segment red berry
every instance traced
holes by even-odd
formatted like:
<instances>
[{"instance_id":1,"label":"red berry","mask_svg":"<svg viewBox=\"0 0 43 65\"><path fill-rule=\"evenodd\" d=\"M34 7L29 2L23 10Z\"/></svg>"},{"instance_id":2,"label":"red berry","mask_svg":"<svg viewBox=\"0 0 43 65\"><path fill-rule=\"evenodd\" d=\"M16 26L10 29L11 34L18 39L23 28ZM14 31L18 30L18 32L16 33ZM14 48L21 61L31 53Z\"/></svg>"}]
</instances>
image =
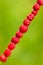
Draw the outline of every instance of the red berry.
<instances>
[{"instance_id":1,"label":"red berry","mask_svg":"<svg viewBox=\"0 0 43 65\"><path fill-rule=\"evenodd\" d=\"M37 0L37 2L39 5L43 5L43 0Z\"/></svg>"},{"instance_id":2,"label":"red berry","mask_svg":"<svg viewBox=\"0 0 43 65\"><path fill-rule=\"evenodd\" d=\"M9 49L12 50L15 48L15 44L12 42L10 42L10 44L8 46Z\"/></svg>"},{"instance_id":3,"label":"red berry","mask_svg":"<svg viewBox=\"0 0 43 65\"><path fill-rule=\"evenodd\" d=\"M19 38L17 37L13 37L11 41L12 42L16 44L19 42Z\"/></svg>"},{"instance_id":4,"label":"red berry","mask_svg":"<svg viewBox=\"0 0 43 65\"><path fill-rule=\"evenodd\" d=\"M27 17L31 22L34 18L34 13L33 15L32 13L28 15Z\"/></svg>"},{"instance_id":5,"label":"red berry","mask_svg":"<svg viewBox=\"0 0 43 65\"><path fill-rule=\"evenodd\" d=\"M5 55L4 54L0 56L0 60L3 62L6 62L6 58L7 59Z\"/></svg>"},{"instance_id":6,"label":"red berry","mask_svg":"<svg viewBox=\"0 0 43 65\"><path fill-rule=\"evenodd\" d=\"M23 23L24 25L29 26L30 22L30 20L26 19L25 19Z\"/></svg>"},{"instance_id":7,"label":"red berry","mask_svg":"<svg viewBox=\"0 0 43 65\"><path fill-rule=\"evenodd\" d=\"M28 26L22 25L20 27L20 31L23 33L27 32L28 28Z\"/></svg>"},{"instance_id":8,"label":"red berry","mask_svg":"<svg viewBox=\"0 0 43 65\"><path fill-rule=\"evenodd\" d=\"M11 52L11 50L10 49L6 49L4 52L4 54L6 57L10 56Z\"/></svg>"},{"instance_id":9,"label":"red berry","mask_svg":"<svg viewBox=\"0 0 43 65\"><path fill-rule=\"evenodd\" d=\"M33 10L31 13L35 15L37 15L38 11Z\"/></svg>"},{"instance_id":10,"label":"red berry","mask_svg":"<svg viewBox=\"0 0 43 65\"><path fill-rule=\"evenodd\" d=\"M16 35L19 39L20 38L23 36L23 33L19 31L16 33Z\"/></svg>"},{"instance_id":11,"label":"red berry","mask_svg":"<svg viewBox=\"0 0 43 65\"><path fill-rule=\"evenodd\" d=\"M33 7L34 10L38 11L40 9L40 5L36 3Z\"/></svg>"}]
</instances>

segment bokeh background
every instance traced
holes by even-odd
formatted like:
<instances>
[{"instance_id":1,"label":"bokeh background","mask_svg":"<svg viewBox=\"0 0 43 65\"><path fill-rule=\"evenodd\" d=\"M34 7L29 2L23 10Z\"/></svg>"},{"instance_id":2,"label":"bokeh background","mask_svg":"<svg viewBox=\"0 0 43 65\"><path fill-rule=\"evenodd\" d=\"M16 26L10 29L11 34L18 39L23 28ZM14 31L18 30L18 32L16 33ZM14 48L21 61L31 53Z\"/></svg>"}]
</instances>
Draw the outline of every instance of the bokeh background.
<instances>
[{"instance_id":1,"label":"bokeh background","mask_svg":"<svg viewBox=\"0 0 43 65\"><path fill-rule=\"evenodd\" d=\"M23 37L19 43L20 44L17 44L16 48L12 51L12 55L8 58L7 62L5 63L0 62L0 65L43 65L43 5L40 9L39 13L38 14L35 18L31 23L31 25L30 25L27 33L25 33ZM10 41L12 37L13 36L14 36L19 27L22 23L23 21L26 17L32 10L32 8L33 4L37 1L35 0L0 0L0 53L1 55L6 48Z\"/></svg>"}]
</instances>

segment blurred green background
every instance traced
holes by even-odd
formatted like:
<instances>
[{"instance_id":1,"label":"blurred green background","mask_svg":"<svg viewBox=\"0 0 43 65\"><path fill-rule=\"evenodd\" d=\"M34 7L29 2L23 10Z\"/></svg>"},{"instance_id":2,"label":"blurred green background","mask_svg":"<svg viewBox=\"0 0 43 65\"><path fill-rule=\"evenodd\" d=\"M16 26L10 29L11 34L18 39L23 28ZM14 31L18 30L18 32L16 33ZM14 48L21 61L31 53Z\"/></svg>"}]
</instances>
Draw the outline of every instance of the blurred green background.
<instances>
[{"instance_id":1,"label":"blurred green background","mask_svg":"<svg viewBox=\"0 0 43 65\"><path fill-rule=\"evenodd\" d=\"M32 22L30 26L29 27L28 32L25 34L24 35L20 42L19 43L16 47L12 52L12 54L8 59L6 63L4 63L0 62L0 65L43 65L43 5L40 9L40 10L38 14ZM1 55L6 48L10 41L12 37L13 36L14 36L19 27L22 23L23 21L26 17L32 10L32 8L33 4L37 1L35 0L0 0L0 53Z\"/></svg>"}]
</instances>

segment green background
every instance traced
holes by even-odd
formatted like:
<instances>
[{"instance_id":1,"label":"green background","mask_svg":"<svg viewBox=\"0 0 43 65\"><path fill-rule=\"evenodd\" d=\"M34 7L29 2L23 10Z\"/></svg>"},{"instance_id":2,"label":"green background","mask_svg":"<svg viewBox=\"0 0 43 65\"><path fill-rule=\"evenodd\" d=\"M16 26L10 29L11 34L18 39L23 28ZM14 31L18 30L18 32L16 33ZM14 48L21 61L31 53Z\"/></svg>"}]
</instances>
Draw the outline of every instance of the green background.
<instances>
[{"instance_id":1,"label":"green background","mask_svg":"<svg viewBox=\"0 0 43 65\"><path fill-rule=\"evenodd\" d=\"M6 63L4 63L0 62L0 65L43 65L43 5L40 9L39 13L38 14L33 21L32 21L30 26L29 27L28 32L24 34L23 38L20 40L19 44L17 44L16 48L13 50L11 55L8 59ZM12 37L13 36L14 36L19 27L22 23L23 21L26 17L32 10L33 4L37 1L35 0L0 0L0 53L1 55L6 48L10 41Z\"/></svg>"}]
</instances>

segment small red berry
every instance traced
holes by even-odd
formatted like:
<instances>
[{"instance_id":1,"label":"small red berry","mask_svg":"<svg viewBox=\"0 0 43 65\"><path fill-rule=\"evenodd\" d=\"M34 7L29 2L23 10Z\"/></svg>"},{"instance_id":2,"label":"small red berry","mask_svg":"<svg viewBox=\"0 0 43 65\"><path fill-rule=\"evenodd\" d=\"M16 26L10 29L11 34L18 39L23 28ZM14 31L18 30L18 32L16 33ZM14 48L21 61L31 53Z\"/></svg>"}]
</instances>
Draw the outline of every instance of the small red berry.
<instances>
[{"instance_id":1,"label":"small red berry","mask_svg":"<svg viewBox=\"0 0 43 65\"><path fill-rule=\"evenodd\" d=\"M16 44L19 42L19 38L17 37L13 37L11 41L12 42Z\"/></svg>"},{"instance_id":2,"label":"small red berry","mask_svg":"<svg viewBox=\"0 0 43 65\"><path fill-rule=\"evenodd\" d=\"M25 19L23 23L24 25L29 26L30 22L30 20L26 19Z\"/></svg>"},{"instance_id":3,"label":"small red berry","mask_svg":"<svg viewBox=\"0 0 43 65\"><path fill-rule=\"evenodd\" d=\"M31 22L34 18L34 13L33 15L32 13L28 15L27 17Z\"/></svg>"},{"instance_id":4,"label":"small red berry","mask_svg":"<svg viewBox=\"0 0 43 65\"><path fill-rule=\"evenodd\" d=\"M6 62L6 58L7 59L5 55L4 54L0 56L0 60L3 62Z\"/></svg>"},{"instance_id":5,"label":"small red berry","mask_svg":"<svg viewBox=\"0 0 43 65\"><path fill-rule=\"evenodd\" d=\"M10 42L10 44L8 46L9 49L12 50L15 48L15 44L12 42Z\"/></svg>"},{"instance_id":6,"label":"small red berry","mask_svg":"<svg viewBox=\"0 0 43 65\"><path fill-rule=\"evenodd\" d=\"M37 2L39 5L43 5L43 0L37 0Z\"/></svg>"},{"instance_id":7,"label":"small red berry","mask_svg":"<svg viewBox=\"0 0 43 65\"><path fill-rule=\"evenodd\" d=\"M6 57L10 56L11 52L11 50L10 49L6 49L4 52L4 54Z\"/></svg>"},{"instance_id":8,"label":"small red berry","mask_svg":"<svg viewBox=\"0 0 43 65\"><path fill-rule=\"evenodd\" d=\"M16 35L19 39L20 38L23 36L23 33L19 31L16 33Z\"/></svg>"},{"instance_id":9,"label":"small red berry","mask_svg":"<svg viewBox=\"0 0 43 65\"><path fill-rule=\"evenodd\" d=\"M30 12L36 16L38 12L39 11L32 10L34 11Z\"/></svg>"},{"instance_id":10,"label":"small red berry","mask_svg":"<svg viewBox=\"0 0 43 65\"><path fill-rule=\"evenodd\" d=\"M20 31L23 33L27 32L28 28L28 26L22 25L20 27Z\"/></svg>"},{"instance_id":11,"label":"small red berry","mask_svg":"<svg viewBox=\"0 0 43 65\"><path fill-rule=\"evenodd\" d=\"M38 11L40 8L40 6L37 2L33 7L34 10Z\"/></svg>"}]
</instances>

